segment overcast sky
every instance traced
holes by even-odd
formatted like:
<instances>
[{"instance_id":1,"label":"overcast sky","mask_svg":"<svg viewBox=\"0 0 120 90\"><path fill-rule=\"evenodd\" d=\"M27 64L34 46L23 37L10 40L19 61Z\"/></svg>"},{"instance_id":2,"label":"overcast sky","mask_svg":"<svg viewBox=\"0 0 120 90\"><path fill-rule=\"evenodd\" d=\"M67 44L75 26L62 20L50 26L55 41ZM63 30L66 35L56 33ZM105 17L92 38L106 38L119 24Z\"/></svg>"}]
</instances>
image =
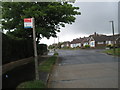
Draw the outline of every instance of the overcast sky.
<instances>
[{"instance_id":1,"label":"overcast sky","mask_svg":"<svg viewBox=\"0 0 120 90\"><path fill-rule=\"evenodd\" d=\"M80 9L78 10L82 13L80 14L82 15L76 16L76 20L75 23L74 23L70 25L67 24L66 27L62 28L61 27L61 32L57 34L59 36L59 40L60 42L67 41L71 41L76 38L87 36L88 36L94 33L95 32L99 33L100 34L104 34L111 35L112 33L111 23L109 21L113 20L114 21L115 29L115 33L118 33L118 3L116 2L77 2L72 5L79 7ZM51 38L48 40L45 38L44 38L39 42L42 43L47 44L49 45L54 43L54 40L56 44L58 41L58 39Z\"/></svg>"}]
</instances>

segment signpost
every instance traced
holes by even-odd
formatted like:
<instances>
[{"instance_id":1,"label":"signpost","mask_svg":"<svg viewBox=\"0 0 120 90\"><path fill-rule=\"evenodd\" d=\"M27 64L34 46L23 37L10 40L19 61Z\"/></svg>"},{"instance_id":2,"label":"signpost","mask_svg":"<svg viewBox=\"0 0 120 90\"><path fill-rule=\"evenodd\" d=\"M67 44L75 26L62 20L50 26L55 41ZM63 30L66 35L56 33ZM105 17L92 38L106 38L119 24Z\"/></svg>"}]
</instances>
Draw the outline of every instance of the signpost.
<instances>
[{"instance_id":1,"label":"signpost","mask_svg":"<svg viewBox=\"0 0 120 90\"><path fill-rule=\"evenodd\" d=\"M33 28L33 18L25 18L24 21L24 28Z\"/></svg>"},{"instance_id":2,"label":"signpost","mask_svg":"<svg viewBox=\"0 0 120 90\"><path fill-rule=\"evenodd\" d=\"M25 18L24 21L24 28L33 28L33 43L34 49L34 53L35 59L34 57L35 61L35 70L36 80L39 80L39 75L38 68L38 64L37 53L36 42L35 29L35 22L34 18Z\"/></svg>"}]
</instances>

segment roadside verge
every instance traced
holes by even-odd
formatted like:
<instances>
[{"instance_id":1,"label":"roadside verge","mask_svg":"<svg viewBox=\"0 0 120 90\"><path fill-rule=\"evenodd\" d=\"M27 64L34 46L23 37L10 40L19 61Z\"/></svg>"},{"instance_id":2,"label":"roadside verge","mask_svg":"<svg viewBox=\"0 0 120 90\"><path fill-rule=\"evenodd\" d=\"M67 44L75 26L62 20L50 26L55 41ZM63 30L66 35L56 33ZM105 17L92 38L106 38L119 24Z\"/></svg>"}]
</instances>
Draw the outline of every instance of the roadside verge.
<instances>
[{"instance_id":1,"label":"roadside verge","mask_svg":"<svg viewBox=\"0 0 120 90\"><path fill-rule=\"evenodd\" d=\"M39 64L38 69L39 73L39 77L40 79L39 80L35 80L24 82L17 86L17 89L22 88L49 88L47 87L49 80L49 78L51 74L53 68L55 64L58 57L59 56L55 54L52 56L50 56L45 60L41 63Z\"/></svg>"}]
</instances>

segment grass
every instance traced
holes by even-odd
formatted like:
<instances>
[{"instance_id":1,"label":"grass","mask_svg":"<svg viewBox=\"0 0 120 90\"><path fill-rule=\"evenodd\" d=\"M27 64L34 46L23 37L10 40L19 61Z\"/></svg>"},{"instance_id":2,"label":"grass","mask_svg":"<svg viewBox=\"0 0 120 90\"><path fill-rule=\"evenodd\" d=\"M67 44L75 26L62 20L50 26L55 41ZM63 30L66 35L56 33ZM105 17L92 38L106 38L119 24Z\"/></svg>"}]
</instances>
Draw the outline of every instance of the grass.
<instances>
[{"instance_id":1,"label":"grass","mask_svg":"<svg viewBox=\"0 0 120 90\"><path fill-rule=\"evenodd\" d=\"M104 53L111 54L111 55L120 56L120 48L116 48L115 50L115 54L113 51L113 49L108 50L104 51Z\"/></svg>"},{"instance_id":2,"label":"grass","mask_svg":"<svg viewBox=\"0 0 120 90\"><path fill-rule=\"evenodd\" d=\"M39 65L38 70L44 72L50 72L52 68L52 67L55 63L57 59L57 56L54 55L52 56L50 58L49 57L47 61L46 59L46 61L41 64L43 65Z\"/></svg>"},{"instance_id":3,"label":"grass","mask_svg":"<svg viewBox=\"0 0 120 90\"><path fill-rule=\"evenodd\" d=\"M55 54L49 58L39 66L38 70L44 72L50 72L52 68L52 67L55 63L56 62L58 53L56 51ZM32 90L32 89L37 88L47 88L47 86L40 80L33 80L35 81L30 81L24 82L17 86L17 89L22 88L28 88Z\"/></svg>"},{"instance_id":4,"label":"grass","mask_svg":"<svg viewBox=\"0 0 120 90\"><path fill-rule=\"evenodd\" d=\"M57 51L56 53L55 51L54 55L58 55Z\"/></svg>"},{"instance_id":5,"label":"grass","mask_svg":"<svg viewBox=\"0 0 120 90\"><path fill-rule=\"evenodd\" d=\"M46 86L43 82L39 80L40 81L35 80L34 81L30 81L24 82L19 85L18 85L17 89L22 88L31 88L29 89L38 88L46 88Z\"/></svg>"}]
</instances>

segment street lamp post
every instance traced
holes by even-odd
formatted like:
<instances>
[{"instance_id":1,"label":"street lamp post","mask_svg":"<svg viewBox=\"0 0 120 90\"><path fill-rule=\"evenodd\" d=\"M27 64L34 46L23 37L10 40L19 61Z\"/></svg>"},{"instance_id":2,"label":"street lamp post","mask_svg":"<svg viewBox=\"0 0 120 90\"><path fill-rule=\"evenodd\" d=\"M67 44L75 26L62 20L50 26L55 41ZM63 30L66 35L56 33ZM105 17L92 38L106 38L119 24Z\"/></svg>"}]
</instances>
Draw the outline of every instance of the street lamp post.
<instances>
[{"instance_id":1,"label":"street lamp post","mask_svg":"<svg viewBox=\"0 0 120 90\"><path fill-rule=\"evenodd\" d=\"M58 43L57 47L59 50L59 35L58 38Z\"/></svg>"},{"instance_id":2,"label":"street lamp post","mask_svg":"<svg viewBox=\"0 0 120 90\"><path fill-rule=\"evenodd\" d=\"M108 21L112 23L112 27L113 39L113 52L115 55L115 43L114 30L114 21Z\"/></svg>"}]
</instances>

